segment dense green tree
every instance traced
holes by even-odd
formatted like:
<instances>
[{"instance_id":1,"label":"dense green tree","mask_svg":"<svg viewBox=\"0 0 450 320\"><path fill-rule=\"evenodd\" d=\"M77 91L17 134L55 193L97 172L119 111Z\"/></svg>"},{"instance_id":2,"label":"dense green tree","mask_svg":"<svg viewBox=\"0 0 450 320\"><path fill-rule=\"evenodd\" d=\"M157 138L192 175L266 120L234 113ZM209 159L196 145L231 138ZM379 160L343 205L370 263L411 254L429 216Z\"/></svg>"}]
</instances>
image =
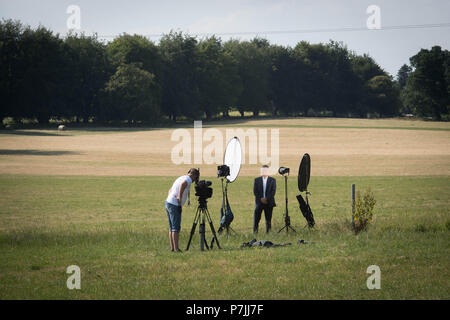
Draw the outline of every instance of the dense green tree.
<instances>
[{"instance_id":1,"label":"dense green tree","mask_svg":"<svg viewBox=\"0 0 450 320\"><path fill-rule=\"evenodd\" d=\"M328 77L330 92L330 100L327 105L334 116L341 115L339 116L347 115L352 110L356 108L358 101L357 93L360 88L360 82L352 67L351 55L346 46L341 43L331 41L327 46L329 56L331 60L330 64L331 68Z\"/></svg>"},{"instance_id":2,"label":"dense green tree","mask_svg":"<svg viewBox=\"0 0 450 320\"><path fill-rule=\"evenodd\" d=\"M104 86L109 77L109 74L111 70L105 52L105 45L97 40L96 36L86 36L83 34L79 35L71 34L64 40L69 50L71 61L70 86L67 90L70 94L69 107L61 114L68 117L75 115L77 120L82 118L84 122L88 122L89 118L96 115L98 104L98 93Z\"/></svg>"},{"instance_id":3,"label":"dense green tree","mask_svg":"<svg viewBox=\"0 0 450 320\"><path fill-rule=\"evenodd\" d=\"M449 113L450 99L450 85L449 78L450 52L447 50L442 50L440 46L435 46L430 50L423 49L417 54L409 59L414 70L407 79L406 92L411 97L405 98L413 108L415 113L420 116L430 116L438 120L442 119L442 115ZM427 103L420 103L418 101Z\"/></svg>"},{"instance_id":4,"label":"dense green tree","mask_svg":"<svg viewBox=\"0 0 450 320\"><path fill-rule=\"evenodd\" d=\"M284 114L291 114L295 112L297 90L296 89L295 75L296 71L295 66L295 62L292 56L292 50L289 48L274 45L269 48L269 53L271 61L271 69L269 81L270 93L269 97L273 108L272 112L275 116L280 112Z\"/></svg>"},{"instance_id":5,"label":"dense green tree","mask_svg":"<svg viewBox=\"0 0 450 320\"><path fill-rule=\"evenodd\" d=\"M399 95L398 88L394 84L392 80L389 76L383 75L373 77L373 78L368 81L369 95L368 101L370 102L370 111L378 113L380 117L387 116L394 116L398 114L399 108Z\"/></svg>"},{"instance_id":6,"label":"dense green tree","mask_svg":"<svg viewBox=\"0 0 450 320\"><path fill-rule=\"evenodd\" d=\"M399 70L396 77L397 78L396 80L398 84L399 89L403 89L405 86L407 82L407 80L412 70L413 69L409 66L405 64L399 69Z\"/></svg>"},{"instance_id":7,"label":"dense green tree","mask_svg":"<svg viewBox=\"0 0 450 320\"><path fill-rule=\"evenodd\" d=\"M103 94L103 100L104 105L101 109L99 116L101 120L127 120L132 123L140 121L155 123L159 118L160 112L159 93L158 88L155 82L155 76L147 71L142 69L142 65L134 64L123 64L118 67L115 73L106 84Z\"/></svg>"},{"instance_id":8,"label":"dense green tree","mask_svg":"<svg viewBox=\"0 0 450 320\"><path fill-rule=\"evenodd\" d=\"M318 92L322 85L321 79L318 74L314 72L315 64L312 49L307 42L300 42L294 49L277 46L272 46L271 50L272 66L270 86L275 109L286 115L299 115L297 114L307 115L308 109L313 108L317 110L319 105L324 105L319 102L323 99ZM314 99L315 96L319 97L319 101Z\"/></svg>"},{"instance_id":9,"label":"dense green tree","mask_svg":"<svg viewBox=\"0 0 450 320\"><path fill-rule=\"evenodd\" d=\"M296 82L300 95L297 102L298 106L296 109L304 115L307 115L308 109L319 111L329 108L332 98L332 94L330 86L332 81L331 74L331 58L329 55L327 46L323 44L310 44L305 41L301 41L294 49L294 57L297 62L296 66L302 68L297 74Z\"/></svg>"},{"instance_id":10,"label":"dense green tree","mask_svg":"<svg viewBox=\"0 0 450 320\"><path fill-rule=\"evenodd\" d=\"M301 112L306 115L308 110L311 109L316 112L321 111L328 111L332 112L333 116L344 115L357 104L357 96L354 89L358 87L359 81L353 70L351 60L351 55L347 48L340 43L331 41L329 44L316 44L312 45L306 42L301 42L294 48L294 55L297 66L303 65L296 82L300 87L297 89L304 91L301 95L299 104Z\"/></svg>"},{"instance_id":11,"label":"dense green tree","mask_svg":"<svg viewBox=\"0 0 450 320\"><path fill-rule=\"evenodd\" d=\"M68 77L70 77L69 58L63 40L53 34L51 30L45 28L41 26L34 30L28 27L24 31L22 35L21 47L24 53L21 77L20 90L20 94L18 106L23 117L36 117L39 123L47 123L52 115L59 114L66 105L64 97L64 90L66 87Z\"/></svg>"},{"instance_id":12,"label":"dense green tree","mask_svg":"<svg viewBox=\"0 0 450 320\"><path fill-rule=\"evenodd\" d=\"M17 109L18 101L20 94L19 85L22 78L20 71L23 65L24 55L21 46L21 39L24 28L19 21L7 20L3 20L0 24L0 94L2 102L0 105L0 119L2 119L6 116L20 115Z\"/></svg>"},{"instance_id":13,"label":"dense green tree","mask_svg":"<svg viewBox=\"0 0 450 320\"><path fill-rule=\"evenodd\" d=\"M432 102L430 98L419 91L414 89L411 82L407 81L406 85L401 91L400 95L402 104L402 111L406 113L410 113L420 117L427 117L433 114L432 106Z\"/></svg>"},{"instance_id":14,"label":"dense green tree","mask_svg":"<svg viewBox=\"0 0 450 320\"><path fill-rule=\"evenodd\" d=\"M412 72L412 67L406 64L403 64L397 73L396 80L396 87L398 88L399 92L401 106L400 107L400 113L405 114L410 114L413 112L411 106L410 108L407 96L407 90L403 89L406 87L407 81L411 72Z\"/></svg>"},{"instance_id":15,"label":"dense green tree","mask_svg":"<svg viewBox=\"0 0 450 320\"><path fill-rule=\"evenodd\" d=\"M242 86L237 71L237 64L233 57L224 50L220 40L214 36L199 42L199 57L201 62L199 66L199 83L200 105L201 109L205 114L208 119L221 111L227 116L230 107L236 102L240 92L242 91Z\"/></svg>"},{"instance_id":16,"label":"dense green tree","mask_svg":"<svg viewBox=\"0 0 450 320\"><path fill-rule=\"evenodd\" d=\"M357 96L357 102L350 111L351 114L356 114L362 117L367 117L367 112L374 112L373 107L374 100L371 94L371 89L369 85L370 80L377 76L387 76L387 74L373 59L373 58L366 54L359 56L355 54L352 54L350 60L351 58L352 68L354 73L359 79L359 83L354 89L355 93Z\"/></svg>"},{"instance_id":17,"label":"dense green tree","mask_svg":"<svg viewBox=\"0 0 450 320\"><path fill-rule=\"evenodd\" d=\"M162 67L162 61L159 49L153 42L142 36L138 35L130 35L125 33L117 37L107 45L106 51L112 65L117 68L119 66L123 64L140 63L143 69L153 74L158 82L161 81Z\"/></svg>"},{"instance_id":18,"label":"dense green tree","mask_svg":"<svg viewBox=\"0 0 450 320\"><path fill-rule=\"evenodd\" d=\"M221 106L221 110L225 118L229 116L228 112L230 111L231 107L235 106L238 100L242 93L243 89L242 79L240 77L238 71L238 63L236 59L227 51L223 50L221 57L221 70L220 85L222 89L220 92L222 96L221 99L222 103Z\"/></svg>"},{"instance_id":19,"label":"dense green tree","mask_svg":"<svg viewBox=\"0 0 450 320\"><path fill-rule=\"evenodd\" d=\"M367 54L360 56L353 53L351 56L351 59L353 70L360 79L364 82L368 81L374 77L380 75L388 75L374 60L374 59Z\"/></svg>"},{"instance_id":20,"label":"dense green tree","mask_svg":"<svg viewBox=\"0 0 450 320\"><path fill-rule=\"evenodd\" d=\"M162 110L171 119L175 121L178 116L186 116L190 118L195 118L201 115L199 85L198 85L200 74L200 65L198 47L198 41L193 37L184 34L180 32L172 32L163 36L159 45L161 52L163 63L163 75Z\"/></svg>"},{"instance_id":21,"label":"dense green tree","mask_svg":"<svg viewBox=\"0 0 450 320\"><path fill-rule=\"evenodd\" d=\"M207 119L210 119L213 115L217 114L221 111L226 109L227 104L231 102L227 98L230 94L234 95L227 84L230 80L225 72L225 68L228 67L223 48L220 40L213 36L204 40L200 41L198 46L200 63L199 66L199 102L201 110L205 113Z\"/></svg>"},{"instance_id":22,"label":"dense green tree","mask_svg":"<svg viewBox=\"0 0 450 320\"><path fill-rule=\"evenodd\" d=\"M47 123L51 116L59 113L62 108L67 107L64 92L66 81L70 74L68 55L63 41L50 30L40 26L34 30L29 27L23 27L20 23L9 20L2 23L0 29L1 35L2 65L0 82L2 87L1 91L5 93L6 107L3 115L11 116L19 119L23 117L32 118L37 118L40 123Z\"/></svg>"},{"instance_id":23,"label":"dense green tree","mask_svg":"<svg viewBox=\"0 0 450 320\"><path fill-rule=\"evenodd\" d=\"M240 42L236 40L229 40L224 45L224 49L237 61L238 67L238 75L242 82L242 91L238 98L236 104L242 116L246 110L252 111L256 117L261 110L270 110L269 97L270 58L267 49L267 42L257 38L251 41L246 41Z\"/></svg>"}]
</instances>

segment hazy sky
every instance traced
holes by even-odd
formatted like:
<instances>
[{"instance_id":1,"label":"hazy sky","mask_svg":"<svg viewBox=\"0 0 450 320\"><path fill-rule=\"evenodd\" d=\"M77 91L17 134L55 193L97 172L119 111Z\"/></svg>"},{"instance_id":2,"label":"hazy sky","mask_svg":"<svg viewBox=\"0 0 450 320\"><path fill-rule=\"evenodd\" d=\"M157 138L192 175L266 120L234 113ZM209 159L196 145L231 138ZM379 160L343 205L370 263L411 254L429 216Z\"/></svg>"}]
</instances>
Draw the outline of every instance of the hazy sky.
<instances>
[{"instance_id":1,"label":"hazy sky","mask_svg":"<svg viewBox=\"0 0 450 320\"><path fill-rule=\"evenodd\" d=\"M430 48L434 45L439 45L446 49L450 47L450 27L393 29L383 30L364 30L340 32L321 32L271 33L271 31L311 30L349 28L366 28L366 22L369 16L366 12L369 5L376 5L380 8L381 28L392 26L450 23L450 0L303 0L271 0L183 1L166 0L158 1L130 0L126 1L100 0L39 0L0 0L0 17L17 19L34 27L41 24L63 35L67 32L67 21L70 16L66 12L69 5L78 5L81 11L81 30L89 34L97 31L100 38L110 39L115 35L125 32L152 35L167 33L172 29L193 34L212 33L227 33L256 32L251 35L220 35L223 40L232 38L249 39L256 35L267 38L271 43L293 46L299 41L304 40L314 43L327 42L331 39L344 42L352 50L359 54L368 53L388 72L395 75L402 64L409 63L409 58L423 48ZM157 42L160 37L152 36L151 39Z\"/></svg>"}]
</instances>

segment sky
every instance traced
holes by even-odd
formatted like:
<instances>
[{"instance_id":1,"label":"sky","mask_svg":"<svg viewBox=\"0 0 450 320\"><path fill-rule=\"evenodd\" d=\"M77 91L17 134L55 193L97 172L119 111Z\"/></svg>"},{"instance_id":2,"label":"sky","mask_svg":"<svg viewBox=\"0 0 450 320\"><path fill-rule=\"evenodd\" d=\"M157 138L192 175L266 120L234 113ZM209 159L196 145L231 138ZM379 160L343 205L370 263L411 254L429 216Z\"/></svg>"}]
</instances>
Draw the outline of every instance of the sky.
<instances>
[{"instance_id":1,"label":"sky","mask_svg":"<svg viewBox=\"0 0 450 320\"><path fill-rule=\"evenodd\" d=\"M107 41L122 33L147 35L153 41L158 42L161 34L167 33L172 30L185 32L202 38L207 34L218 34L223 41L233 38L247 40L257 36L267 38L271 43L293 47L302 40L312 43L325 43L330 40L341 41L351 50L359 54L368 53L385 70L395 77L399 68L421 49L429 49L436 44L449 51L450 45L450 0L263 0L181 1L169 0L159 1L129 0L125 1L103 0L7 0L0 0L0 18L17 19L23 23L35 27L40 24L64 36L69 31L67 21L74 16L66 11L71 4L80 8L80 31L90 34L97 33L100 38ZM367 29L367 20L372 21L373 12L366 13L370 4L379 7L379 19L381 30L371 30ZM444 23L445 26L430 28L396 28L400 26L413 26Z\"/></svg>"}]
</instances>

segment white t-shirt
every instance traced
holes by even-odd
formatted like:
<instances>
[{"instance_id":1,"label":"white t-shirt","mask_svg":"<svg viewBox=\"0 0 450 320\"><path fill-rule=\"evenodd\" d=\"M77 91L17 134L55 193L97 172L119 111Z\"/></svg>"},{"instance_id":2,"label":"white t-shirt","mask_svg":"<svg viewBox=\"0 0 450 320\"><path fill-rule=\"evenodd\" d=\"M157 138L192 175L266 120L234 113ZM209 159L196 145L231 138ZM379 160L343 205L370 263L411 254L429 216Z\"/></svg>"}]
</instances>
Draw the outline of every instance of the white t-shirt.
<instances>
[{"instance_id":1,"label":"white t-shirt","mask_svg":"<svg viewBox=\"0 0 450 320\"><path fill-rule=\"evenodd\" d=\"M192 180L187 174L176 179L171 188L169 191L168 196L166 200L167 202L177 206L183 206L186 200L192 183ZM182 195L181 199L181 203L178 203L177 197L179 193L181 186L186 180L187 184L187 185Z\"/></svg>"},{"instance_id":2,"label":"white t-shirt","mask_svg":"<svg viewBox=\"0 0 450 320\"><path fill-rule=\"evenodd\" d=\"M266 189L268 177L263 177L263 196L265 199L266 195Z\"/></svg>"}]
</instances>

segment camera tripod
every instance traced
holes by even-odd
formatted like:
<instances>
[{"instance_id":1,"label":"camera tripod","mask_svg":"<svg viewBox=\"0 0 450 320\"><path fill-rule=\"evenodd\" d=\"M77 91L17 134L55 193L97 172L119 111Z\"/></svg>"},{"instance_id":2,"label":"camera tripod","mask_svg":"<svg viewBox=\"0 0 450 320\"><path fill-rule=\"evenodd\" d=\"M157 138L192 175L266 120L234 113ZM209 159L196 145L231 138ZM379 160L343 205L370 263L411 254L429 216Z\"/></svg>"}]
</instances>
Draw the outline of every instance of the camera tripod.
<instances>
[{"instance_id":1,"label":"camera tripod","mask_svg":"<svg viewBox=\"0 0 450 320\"><path fill-rule=\"evenodd\" d=\"M199 205L196 211L191 231L186 250L188 252L197 224L199 224L200 244L201 251L204 251L204 248L208 249L212 248L215 240L218 248L221 249L213 224L210 214L207 207L207 203L206 199L199 198ZM205 223L206 219L208 221L213 237L211 241L210 246L208 246L205 235Z\"/></svg>"},{"instance_id":2,"label":"camera tripod","mask_svg":"<svg viewBox=\"0 0 450 320\"><path fill-rule=\"evenodd\" d=\"M290 217L288 213L288 204L287 187L287 183L288 175L286 174L284 175L285 181L285 219L284 217L285 226L278 231L279 234L283 229L286 229L287 234L288 233L290 229L295 232L297 231L291 226L290 221Z\"/></svg>"}]
</instances>

